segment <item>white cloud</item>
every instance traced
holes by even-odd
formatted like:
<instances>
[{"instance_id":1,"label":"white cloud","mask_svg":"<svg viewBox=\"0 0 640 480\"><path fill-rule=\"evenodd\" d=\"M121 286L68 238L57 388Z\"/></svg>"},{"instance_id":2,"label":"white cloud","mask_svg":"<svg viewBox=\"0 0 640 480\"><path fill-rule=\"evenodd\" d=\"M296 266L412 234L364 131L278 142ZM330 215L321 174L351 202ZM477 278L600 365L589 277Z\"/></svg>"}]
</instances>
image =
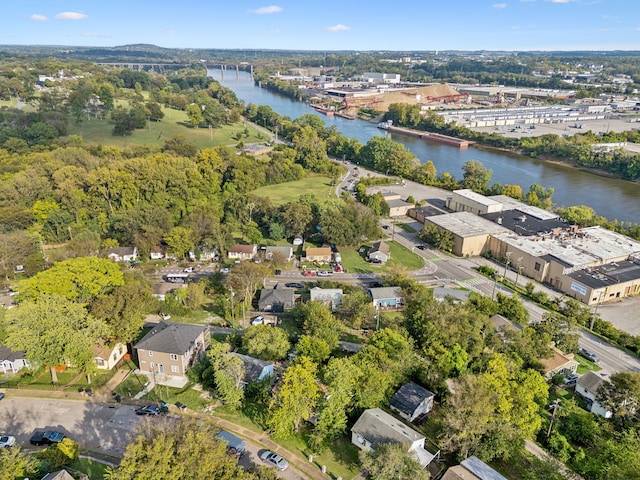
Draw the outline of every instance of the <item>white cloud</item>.
<instances>
[{"instance_id":1,"label":"white cloud","mask_svg":"<svg viewBox=\"0 0 640 480\"><path fill-rule=\"evenodd\" d=\"M505 3L500 3L496 4L492 4L493 8L499 9L503 9L507 7L507 4Z\"/></svg>"},{"instance_id":2,"label":"white cloud","mask_svg":"<svg viewBox=\"0 0 640 480\"><path fill-rule=\"evenodd\" d=\"M89 17L85 14L77 12L61 12L55 16L56 19L67 20L82 20L87 18Z\"/></svg>"},{"instance_id":3,"label":"white cloud","mask_svg":"<svg viewBox=\"0 0 640 480\"><path fill-rule=\"evenodd\" d=\"M29 17L29 18L34 21L45 21L49 19L46 16L37 14L34 14Z\"/></svg>"},{"instance_id":4,"label":"white cloud","mask_svg":"<svg viewBox=\"0 0 640 480\"><path fill-rule=\"evenodd\" d=\"M351 29L347 26L342 24L336 24L335 26L327 27L326 30L330 32L346 31Z\"/></svg>"},{"instance_id":5,"label":"white cloud","mask_svg":"<svg viewBox=\"0 0 640 480\"><path fill-rule=\"evenodd\" d=\"M249 10L250 13L261 15L268 14L278 13L283 11L283 8L279 6L274 5L270 5L253 10Z\"/></svg>"}]
</instances>

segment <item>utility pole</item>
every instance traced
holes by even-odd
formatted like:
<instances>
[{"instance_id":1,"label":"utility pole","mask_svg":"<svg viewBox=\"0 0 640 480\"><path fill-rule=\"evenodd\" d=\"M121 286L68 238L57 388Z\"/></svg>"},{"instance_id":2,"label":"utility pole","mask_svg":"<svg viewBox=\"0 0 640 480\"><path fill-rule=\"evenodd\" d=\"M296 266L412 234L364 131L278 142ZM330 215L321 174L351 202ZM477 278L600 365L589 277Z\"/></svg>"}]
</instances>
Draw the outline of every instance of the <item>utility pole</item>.
<instances>
[{"instance_id":1,"label":"utility pole","mask_svg":"<svg viewBox=\"0 0 640 480\"><path fill-rule=\"evenodd\" d=\"M516 276L515 285L518 286L518 281L521 270L521 262L523 258L524 257L519 257L517 260L517 272Z\"/></svg>"},{"instance_id":2,"label":"utility pole","mask_svg":"<svg viewBox=\"0 0 640 480\"><path fill-rule=\"evenodd\" d=\"M547 433L546 438L549 438L554 422L555 424L556 414L559 407L560 399L558 398L552 403L551 407L553 408L553 413L552 418L550 422L549 428Z\"/></svg>"},{"instance_id":3,"label":"utility pole","mask_svg":"<svg viewBox=\"0 0 640 480\"><path fill-rule=\"evenodd\" d=\"M507 258L505 264L505 268L503 277L506 279L507 272L508 266L510 262L510 257L511 259L512 252L506 252L506 256Z\"/></svg>"}]
</instances>

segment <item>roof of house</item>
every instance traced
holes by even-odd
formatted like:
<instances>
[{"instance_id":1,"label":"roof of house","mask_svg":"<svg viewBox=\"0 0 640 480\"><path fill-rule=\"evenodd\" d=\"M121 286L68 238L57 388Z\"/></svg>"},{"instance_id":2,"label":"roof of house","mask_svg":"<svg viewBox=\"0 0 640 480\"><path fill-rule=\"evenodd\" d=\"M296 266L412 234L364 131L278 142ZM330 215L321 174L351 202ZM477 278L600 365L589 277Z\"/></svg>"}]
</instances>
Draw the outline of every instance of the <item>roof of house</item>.
<instances>
[{"instance_id":1,"label":"roof of house","mask_svg":"<svg viewBox=\"0 0 640 480\"><path fill-rule=\"evenodd\" d=\"M267 246L265 249L265 254L267 258L270 258L273 254L278 253L282 254L285 258L289 258L293 253L293 248L290 246Z\"/></svg>"},{"instance_id":2,"label":"roof of house","mask_svg":"<svg viewBox=\"0 0 640 480\"><path fill-rule=\"evenodd\" d=\"M545 358L540 360L541 364L542 364L544 373L548 373L553 371L562 366L568 363L573 362L577 364L578 362L574 360L574 356L572 353L566 354L562 352L556 348L553 348L552 351L553 355L549 358Z\"/></svg>"},{"instance_id":3,"label":"roof of house","mask_svg":"<svg viewBox=\"0 0 640 480\"><path fill-rule=\"evenodd\" d=\"M423 387L412 382L402 385L400 388L393 396L391 400L390 405L405 414L412 415L418 406L426 399L435 395Z\"/></svg>"},{"instance_id":4,"label":"roof of house","mask_svg":"<svg viewBox=\"0 0 640 480\"><path fill-rule=\"evenodd\" d=\"M108 359L115 347L115 345L109 346L96 345L93 349L94 358Z\"/></svg>"},{"instance_id":5,"label":"roof of house","mask_svg":"<svg viewBox=\"0 0 640 480\"><path fill-rule=\"evenodd\" d=\"M65 470L60 470L60 471L48 473L41 479L44 480L74 480L73 476L72 476Z\"/></svg>"},{"instance_id":6,"label":"roof of house","mask_svg":"<svg viewBox=\"0 0 640 480\"><path fill-rule=\"evenodd\" d=\"M401 287L381 287L377 288L370 288L369 291L372 298L374 300L402 298L403 296Z\"/></svg>"},{"instance_id":7,"label":"roof of house","mask_svg":"<svg viewBox=\"0 0 640 480\"><path fill-rule=\"evenodd\" d=\"M460 464L475 475L482 480L506 480L508 479L487 465L475 456L471 456L460 463Z\"/></svg>"},{"instance_id":8,"label":"roof of house","mask_svg":"<svg viewBox=\"0 0 640 480\"><path fill-rule=\"evenodd\" d=\"M317 286L309 289L311 300L318 300L333 299L337 296L342 296L344 292L342 288L322 288Z\"/></svg>"},{"instance_id":9,"label":"roof of house","mask_svg":"<svg viewBox=\"0 0 640 480\"><path fill-rule=\"evenodd\" d=\"M369 250L368 254L370 255L373 253L379 252L385 254L385 255L389 255L390 250L390 246L386 243L381 241L374 243Z\"/></svg>"},{"instance_id":10,"label":"roof of house","mask_svg":"<svg viewBox=\"0 0 640 480\"><path fill-rule=\"evenodd\" d=\"M134 255L136 252L136 247L113 247L108 249L108 256L111 255L117 255L123 257L121 256Z\"/></svg>"},{"instance_id":11,"label":"roof of house","mask_svg":"<svg viewBox=\"0 0 640 480\"><path fill-rule=\"evenodd\" d=\"M600 375L592 371L588 371L588 372L578 378L576 384L581 386L590 392L597 393L599 387L607 380Z\"/></svg>"},{"instance_id":12,"label":"roof of house","mask_svg":"<svg viewBox=\"0 0 640 480\"><path fill-rule=\"evenodd\" d=\"M442 480L482 480L461 465L457 465L449 468L441 479Z\"/></svg>"},{"instance_id":13,"label":"roof of house","mask_svg":"<svg viewBox=\"0 0 640 480\"><path fill-rule=\"evenodd\" d=\"M233 352L232 351L232 355L236 356L242 360L244 364L245 370L245 380L249 382L254 382L258 381L264 369L272 364L268 362L249 356Z\"/></svg>"},{"instance_id":14,"label":"roof of house","mask_svg":"<svg viewBox=\"0 0 640 480\"><path fill-rule=\"evenodd\" d=\"M280 304L293 303L295 293L293 289L281 288L266 288L261 290L259 304Z\"/></svg>"},{"instance_id":15,"label":"roof of house","mask_svg":"<svg viewBox=\"0 0 640 480\"><path fill-rule=\"evenodd\" d=\"M417 440L421 440L425 438L424 436L396 418L389 414L378 408L372 408L364 411L352 428L352 432L356 433L364 438L374 446L383 443L398 443L411 445Z\"/></svg>"},{"instance_id":16,"label":"roof of house","mask_svg":"<svg viewBox=\"0 0 640 480\"><path fill-rule=\"evenodd\" d=\"M13 351L8 347L0 344L0 362L7 360L12 362L19 359L25 359L25 353L22 351Z\"/></svg>"},{"instance_id":17,"label":"roof of house","mask_svg":"<svg viewBox=\"0 0 640 480\"><path fill-rule=\"evenodd\" d=\"M333 253L330 247L320 247L316 248L314 247L310 247L306 249L306 255L307 257L312 256L329 256Z\"/></svg>"},{"instance_id":18,"label":"roof of house","mask_svg":"<svg viewBox=\"0 0 640 480\"><path fill-rule=\"evenodd\" d=\"M364 345L356 343L343 341L339 341L339 347L344 351L350 353L356 353L361 350Z\"/></svg>"},{"instance_id":19,"label":"roof of house","mask_svg":"<svg viewBox=\"0 0 640 480\"><path fill-rule=\"evenodd\" d=\"M188 351L199 336L209 328L207 326L199 325L177 323L161 321L136 344L134 348L138 349L177 354L181 355Z\"/></svg>"},{"instance_id":20,"label":"roof of house","mask_svg":"<svg viewBox=\"0 0 640 480\"><path fill-rule=\"evenodd\" d=\"M257 245L256 245L235 244L237 245L232 246L228 251L230 253L241 253L250 254L255 253L257 249Z\"/></svg>"},{"instance_id":21,"label":"roof of house","mask_svg":"<svg viewBox=\"0 0 640 480\"><path fill-rule=\"evenodd\" d=\"M501 332L509 330L519 330L510 320L503 316L499 314L494 314L490 319L494 326L496 332Z\"/></svg>"}]
</instances>

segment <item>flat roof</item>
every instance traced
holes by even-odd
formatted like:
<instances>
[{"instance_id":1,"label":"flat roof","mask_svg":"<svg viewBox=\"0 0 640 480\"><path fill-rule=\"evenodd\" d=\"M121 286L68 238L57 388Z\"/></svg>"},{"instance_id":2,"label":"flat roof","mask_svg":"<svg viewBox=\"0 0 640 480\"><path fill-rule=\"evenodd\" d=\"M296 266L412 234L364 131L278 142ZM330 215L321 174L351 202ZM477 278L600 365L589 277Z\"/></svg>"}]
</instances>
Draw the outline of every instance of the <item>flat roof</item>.
<instances>
[{"instance_id":1,"label":"flat roof","mask_svg":"<svg viewBox=\"0 0 640 480\"><path fill-rule=\"evenodd\" d=\"M549 235L524 237L512 232L495 234L495 238L524 252L542 259L545 255L551 255L566 267L581 267L585 268L592 265L607 264L628 257L633 254L640 252L640 243L630 238L603 228L596 226L579 229L573 233L564 231L557 235Z\"/></svg>"},{"instance_id":2,"label":"flat roof","mask_svg":"<svg viewBox=\"0 0 640 480\"><path fill-rule=\"evenodd\" d=\"M468 189L462 189L458 190L454 190L453 193L465 198L469 199L473 201L487 206L494 205L498 205L501 203L497 201L473 191L474 190Z\"/></svg>"},{"instance_id":3,"label":"flat roof","mask_svg":"<svg viewBox=\"0 0 640 480\"><path fill-rule=\"evenodd\" d=\"M512 210L516 209L519 210L528 216L534 217L541 220L548 220L556 218L559 218L559 215L551 211L545 210L541 208L530 205L506 195L494 195L487 198L493 199L503 204L503 210Z\"/></svg>"},{"instance_id":4,"label":"flat roof","mask_svg":"<svg viewBox=\"0 0 640 480\"><path fill-rule=\"evenodd\" d=\"M449 231L455 235L465 238L483 235L503 233L510 231L507 227L488 220L482 217L465 211L448 214L436 215L428 217L427 220L441 228Z\"/></svg>"},{"instance_id":5,"label":"flat roof","mask_svg":"<svg viewBox=\"0 0 640 480\"><path fill-rule=\"evenodd\" d=\"M596 289L608 286L640 279L640 264L626 260L577 271L567 275L571 278L583 284Z\"/></svg>"},{"instance_id":6,"label":"flat roof","mask_svg":"<svg viewBox=\"0 0 640 480\"><path fill-rule=\"evenodd\" d=\"M502 225L508 229L520 235L527 236L544 234L552 231L556 229L566 229L571 225L557 216L546 219L541 219L530 215L519 209L509 209L498 212L483 214L480 216L488 220Z\"/></svg>"}]
</instances>

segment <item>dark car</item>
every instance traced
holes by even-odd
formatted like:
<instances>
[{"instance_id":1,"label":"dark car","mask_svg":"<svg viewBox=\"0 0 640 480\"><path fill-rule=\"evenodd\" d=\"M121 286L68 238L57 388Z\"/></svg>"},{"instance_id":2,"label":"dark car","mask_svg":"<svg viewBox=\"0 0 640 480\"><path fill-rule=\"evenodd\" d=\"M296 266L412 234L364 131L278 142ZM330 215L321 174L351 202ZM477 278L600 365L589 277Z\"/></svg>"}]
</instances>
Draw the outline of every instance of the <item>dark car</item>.
<instances>
[{"instance_id":1,"label":"dark car","mask_svg":"<svg viewBox=\"0 0 640 480\"><path fill-rule=\"evenodd\" d=\"M0 392L0 400L2 400L5 396L5 394L4 393Z\"/></svg>"},{"instance_id":2,"label":"dark car","mask_svg":"<svg viewBox=\"0 0 640 480\"><path fill-rule=\"evenodd\" d=\"M37 431L30 437L30 443L35 446L48 445L55 444L61 442L65 438L65 434L60 432L54 431Z\"/></svg>"},{"instance_id":3,"label":"dark car","mask_svg":"<svg viewBox=\"0 0 640 480\"><path fill-rule=\"evenodd\" d=\"M285 284L286 287L291 288L303 289L306 286L302 283L296 282L290 282Z\"/></svg>"},{"instance_id":4,"label":"dark car","mask_svg":"<svg viewBox=\"0 0 640 480\"><path fill-rule=\"evenodd\" d=\"M147 405L147 406L136 408L135 411L136 415L144 415L155 416L159 415L162 411L160 407L153 405Z\"/></svg>"},{"instance_id":5,"label":"dark car","mask_svg":"<svg viewBox=\"0 0 640 480\"><path fill-rule=\"evenodd\" d=\"M427 247L424 245L417 245L416 249L417 247L420 250L426 250Z\"/></svg>"},{"instance_id":6,"label":"dark car","mask_svg":"<svg viewBox=\"0 0 640 480\"><path fill-rule=\"evenodd\" d=\"M380 288L384 287L383 283L379 282L370 282L369 285L370 288Z\"/></svg>"}]
</instances>

